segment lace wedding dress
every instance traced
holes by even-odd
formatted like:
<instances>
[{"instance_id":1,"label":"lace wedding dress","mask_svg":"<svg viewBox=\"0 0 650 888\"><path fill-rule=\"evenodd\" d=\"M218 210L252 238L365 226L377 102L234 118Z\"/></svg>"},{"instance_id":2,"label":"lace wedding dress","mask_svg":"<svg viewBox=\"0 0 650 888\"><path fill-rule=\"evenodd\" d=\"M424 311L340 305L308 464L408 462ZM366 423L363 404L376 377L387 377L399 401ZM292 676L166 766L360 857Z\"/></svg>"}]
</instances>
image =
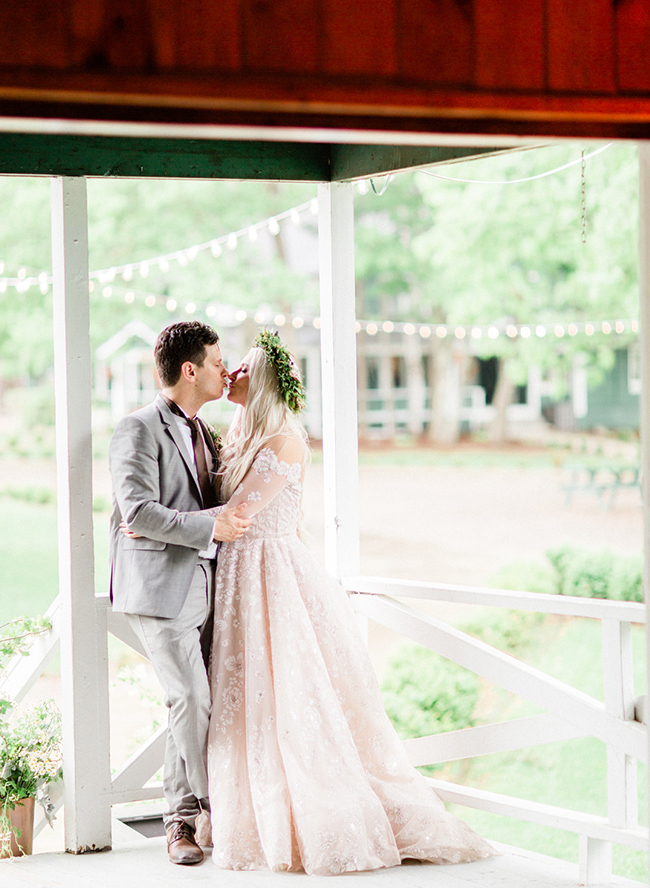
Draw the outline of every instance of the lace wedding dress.
<instances>
[{"instance_id":1,"label":"lace wedding dress","mask_svg":"<svg viewBox=\"0 0 650 888\"><path fill-rule=\"evenodd\" d=\"M247 517L258 516L244 537L221 546L217 570L214 637L210 666L212 713L209 732L208 759L214 863L228 869L304 870L314 874L333 874L395 866L408 857L444 864L466 862L494 855L494 849L463 822L447 812L422 775L410 766L402 745L385 713L375 674L356 626L354 611L342 587L325 573L298 538L304 445L295 438L284 438L280 447L262 449L227 507L248 501Z\"/></svg>"}]
</instances>

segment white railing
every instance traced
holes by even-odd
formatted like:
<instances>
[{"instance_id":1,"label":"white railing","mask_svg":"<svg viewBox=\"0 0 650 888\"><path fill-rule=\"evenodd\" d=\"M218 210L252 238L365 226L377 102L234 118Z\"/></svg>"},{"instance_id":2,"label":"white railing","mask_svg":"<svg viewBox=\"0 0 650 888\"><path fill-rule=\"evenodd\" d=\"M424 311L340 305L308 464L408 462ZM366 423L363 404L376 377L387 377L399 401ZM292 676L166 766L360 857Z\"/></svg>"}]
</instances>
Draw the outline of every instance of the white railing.
<instances>
[{"instance_id":1,"label":"white railing","mask_svg":"<svg viewBox=\"0 0 650 888\"><path fill-rule=\"evenodd\" d=\"M648 851L648 830L638 826L637 761L647 761L646 727L641 722L644 698L634 696L631 636L631 623L645 623L645 606L637 603L608 601L358 576L343 579L358 612L543 708L545 714L404 741L413 765L427 765L524 748L589 735L606 743L608 815L601 817L434 780L432 784L444 800L576 833L580 839L580 884L596 884L611 879L611 849L613 843ZM602 628L604 703L467 634L405 604L400 598L423 599L600 619Z\"/></svg>"},{"instance_id":2,"label":"white railing","mask_svg":"<svg viewBox=\"0 0 650 888\"><path fill-rule=\"evenodd\" d=\"M545 709L544 714L404 741L413 766L426 765L520 749L535 745L586 736L596 737L607 744L608 815L602 817L458 785L439 780L430 781L443 800L518 819L573 832L580 838L580 884L597 884L611 878L611 846L615 843L639 850L648 850L648 831L638 826L636 762L646 760L646 728L640 722L644 699L634 696L630 624L645 622L645 607L639 604L357 576L343 579L358 612ZM415 598L592 618L601 620L603 641L604 703L437 619L408 606L400 598ZM111 777L110 790L96 802L109 807L118 803L162 798L162 784L149 782L164 764L165 726L157 730ZM19 656L10 664L0 685L0 693L19 703L58 650L60 633L60 610L58 598L47 612L54 626L51 633L38 639L27 657ZM145 657L144 651L123 615L112 613L107 596L96 596L98 624ZM61 786L55 786L51 797L57 809L65 801ZM105 750L89 750L90 756L108 756L108 736ZM36 823L36 834L44 826L44 819Z\"/></svg>"}]
</instances>

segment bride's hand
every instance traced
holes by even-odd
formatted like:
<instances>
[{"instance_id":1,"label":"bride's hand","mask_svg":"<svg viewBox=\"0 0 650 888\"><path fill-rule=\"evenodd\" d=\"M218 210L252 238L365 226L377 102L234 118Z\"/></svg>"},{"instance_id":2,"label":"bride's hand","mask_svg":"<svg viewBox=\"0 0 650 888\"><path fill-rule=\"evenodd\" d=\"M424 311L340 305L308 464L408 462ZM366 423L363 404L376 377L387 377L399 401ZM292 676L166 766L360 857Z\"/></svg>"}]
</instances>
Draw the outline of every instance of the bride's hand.
<instances>
[{"instance_id":1,"label":"bride's hand","mask_svg":"<svg viewBox=\"0 0 650 888\"><path fill-rule=\"evenodd\" d=\"M121 520L120 525L120 532L125 536L133 539L142 538L142 535L133 532L129 530L125 522Z\"/></svg>"}]
</instances>

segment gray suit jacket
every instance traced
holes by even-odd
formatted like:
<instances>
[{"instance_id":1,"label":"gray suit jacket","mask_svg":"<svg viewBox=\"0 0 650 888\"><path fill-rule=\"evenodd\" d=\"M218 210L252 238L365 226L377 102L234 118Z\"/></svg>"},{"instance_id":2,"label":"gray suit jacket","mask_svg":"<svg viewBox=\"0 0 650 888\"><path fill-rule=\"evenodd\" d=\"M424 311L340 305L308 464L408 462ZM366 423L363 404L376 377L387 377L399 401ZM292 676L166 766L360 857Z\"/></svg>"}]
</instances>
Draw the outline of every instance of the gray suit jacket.
<instances>
[{"instance_id":1,"label":"gray suit jacket","mask_svg":"<svg viewBox=\"0 0 650 888\"><path fill-rule=\"evenodd\" d=\"M109 449L109 461L113 490L113 508L110 531L110 592L114 611L158 617L174 617L179 614L187 596L197 562L198 552L208 547L212 540L215 519L206 514L188 514L202 509L202 500L194 466L181 436L174 415L159 395L153 403L132 413L120 421L114 432ZM122 518L141 539L127 538L118 530Z\"/></svg>"}]
</instances>

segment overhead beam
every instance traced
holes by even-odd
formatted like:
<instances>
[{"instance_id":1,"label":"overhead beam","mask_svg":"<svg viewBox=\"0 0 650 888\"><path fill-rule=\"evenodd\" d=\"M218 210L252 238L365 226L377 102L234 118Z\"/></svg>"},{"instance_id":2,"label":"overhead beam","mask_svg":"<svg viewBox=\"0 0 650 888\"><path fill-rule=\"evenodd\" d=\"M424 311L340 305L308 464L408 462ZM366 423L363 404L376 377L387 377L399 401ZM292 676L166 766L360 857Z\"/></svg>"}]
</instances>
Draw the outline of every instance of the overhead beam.
<instances>
[{"instance_id":1,"label":"overhead beam","mask_svg":"<svg viewBox=\"0 0 650 888\"><path fill-rule=\"evenodd\" d=\"M203 139L0 132L0 174L34 176L223 179L274 181L322 182L351 180L469 159L514 150L502 147L334 144L253 140Z\"/></svg>"},{"instance_id":2,"label":"overhead beam","mask_svg":"<svg viewBox=\"0 0 650 888\"><path fill-rule=\"evenodd\" d=\"M329 147L324 144L260 141L211 140L129 137L106 137L0 132L0 174L60 176L271 180L312 181L329 181Z\"/></svg>"},{"instance_id":3,"label":"overhead beam","mask_svg":"<svg viewBox=\"0 0 650 888\"><path fill-rule=\"evenodd\" d=\"M346 181L397 172L437 164L443 164L473 159L486 155L500 154L514 149L499 147L469 147L437 146L433 147L386 145L347 144L336 144L331 146L331 181Z\"/></svg>"}]
</instances>

